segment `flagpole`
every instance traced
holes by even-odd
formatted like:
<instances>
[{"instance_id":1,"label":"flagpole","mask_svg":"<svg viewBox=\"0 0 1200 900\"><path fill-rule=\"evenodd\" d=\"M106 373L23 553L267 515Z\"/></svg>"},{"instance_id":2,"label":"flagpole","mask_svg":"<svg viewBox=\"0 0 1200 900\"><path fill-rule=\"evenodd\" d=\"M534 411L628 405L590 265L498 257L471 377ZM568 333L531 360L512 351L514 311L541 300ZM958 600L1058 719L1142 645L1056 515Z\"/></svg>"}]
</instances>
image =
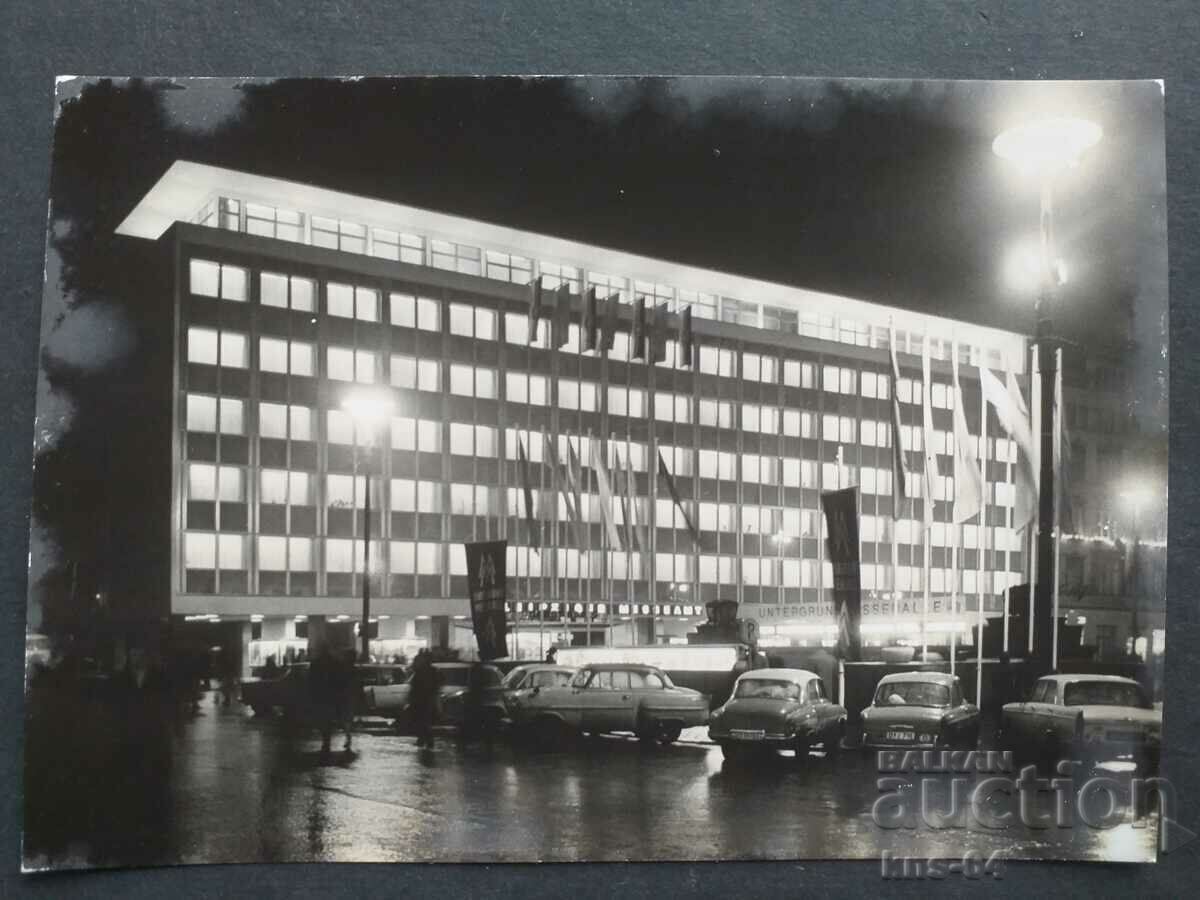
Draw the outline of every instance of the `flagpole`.
<instances>
[{"instance_id":1,"label":"flagpole","mask_svg":"<svg viewBox=\"0 0 1200 900\"><path fill-rule=\"evenodd\" d=\"M982 690L982 681L984 618L984 594L986 515L988 495L987 469L988 402L981 376L980 385L980 427L979 462L982 482L981 503L977 523L977 608L976 653L977 668L976 677L976 706L981 708ZM1007 647L1008 620L1006 614L1004 623L1005 637L1005 646ZM981 353L978 366L981 371L985 363ZM1007 612L1007 598L1004 605Z\"/></svg>"},{"instance_id":2,"label":"flagpole","mask_svg":"<svg viewBox=\"0 0 1200 900\"><path fill-rule=\"evenodd\" d=\"M931 595L931 568L932 560L931 547L934 482L937 476L935 463L933 472L929 471L933 450L928 441L932 435L931 384L931 373L928 334L923 342L922 381L922 452L924 464L923 505L923 583L921 632L922 640L922 663L928 660L928 612Z\"/></svg>"},{"instance_id":3,"label":"flagpole","mask_svg":"<svg viewBox=\"0 0 1200 900\"><path fill-rule=\"evenodd\" d=\"M1031 660L1034 650L1034 621L1038 566L1037 560L1038 544L1033 527L1029 525L1028 530L1031 536L1030 583L1028 603L1027 632L1027 653ZM1040 417L1041 413L1041 403L1040 388L1041 383L1039 346L1035 343L1032 349L1032 368L1030 413L1033 426L1031 430L1036 437L1041 435ZM1033 463L1035 496L1040 504L1041 489L1040 480L1041 466L1040 461L1041 441L1039 437L1032 442L1034 458Z\"/></svg>"},{"instance_id":4,"label":"flagpole","mask_svg":"<svg viewBox=\"0 0 1200 900\"><path fill-rule=\"evenodd\" d=\"M1060 523L1060 511L1062 440L1063 354L1062 347L1055 349L1056 359L1052 425L1053 429L1054 507L1053 533L1054 537L1054 565L1053 570L1056 574L1052 587L1052 630L1051 671L1057 671L1058 665L1059 603L1059 589L1061 578L1059 574L1061 528Z\"/></svg>"}]
</instances>

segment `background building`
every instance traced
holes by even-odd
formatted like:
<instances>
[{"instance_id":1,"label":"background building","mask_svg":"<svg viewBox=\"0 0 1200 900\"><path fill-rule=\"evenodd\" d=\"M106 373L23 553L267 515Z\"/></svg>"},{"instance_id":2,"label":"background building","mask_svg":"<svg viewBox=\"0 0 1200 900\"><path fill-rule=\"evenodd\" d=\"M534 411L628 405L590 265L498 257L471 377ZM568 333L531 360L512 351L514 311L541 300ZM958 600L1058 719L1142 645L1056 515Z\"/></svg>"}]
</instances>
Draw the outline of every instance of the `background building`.
<instances>
[{"instance_id":1,"label":"background building","mask_svg":"<svg viewBox=\"0 0 1200 900\"><path fill-rule=\"evenodd\" d=\"M552 642L681 640L711 598L738 599L772 644L832 638L831 575L824 556L819 491L857 483L862 497L864 616L870 641L917 635L923 592L921 500L902 500L895 528L897 559L893 568L888 344L894 328L901 365L902 432L911 470L919 469L921 353L928 344L939 470L932 540L930 638L966 628L980 599L991 615L1024 569L1021 539L1010 527L1012 446L989 415L987 528L982 540L974 524L963 527L958 598L951 573L952 444L950 358L957 346L970 429L979 431L978 365L1024 370L1026 341L1018 334L643 257L259 176L178 161L130 213L118 232L159 241L176 266L170 294L175 326L172 401L172 484L169 582L161 587L171 615L195 622L239 622L248 664L327 634L349 645L358 615L365 490L372 485L374 651L389 655L429 642L469 648L463 541L507 535L512 609L520 654L538 654ZM649 545L634 552L604 544L589 442L598 441L611 473L618 456L631 462ZM549 349L549 320L529 346L529 283L540 276L548 292L566 284L573 303L565 347ZM574 532L553 486L544 434L565 460L568 442L584 463L586 529ZM639 295L667 308L665 357L657 366L630 359L631 302ZM581 296L590 289L624 302L611 353L580 352ZM359 432L341 404L349 391L367 383L391 391L395 416L375 442ZM517 436L526 439L539 516L549 522L540 553L532 551L520 499ZM655 451L661 452L700 536L697 545L655 477ZM678 360L677 312L691 306L698 349L691 369Z\"/></svg>"}]
</instances>

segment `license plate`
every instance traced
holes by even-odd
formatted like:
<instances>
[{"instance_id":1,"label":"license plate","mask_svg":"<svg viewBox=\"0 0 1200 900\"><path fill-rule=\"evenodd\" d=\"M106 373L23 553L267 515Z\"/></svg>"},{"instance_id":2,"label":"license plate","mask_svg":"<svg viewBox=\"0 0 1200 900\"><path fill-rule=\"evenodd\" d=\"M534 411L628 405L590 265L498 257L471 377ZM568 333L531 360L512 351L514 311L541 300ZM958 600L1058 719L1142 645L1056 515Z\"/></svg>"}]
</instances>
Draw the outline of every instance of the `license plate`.
<instances>
[{"instance_id":1,"label":"license plate","mask_svg":"<svg viewBox=\"0 0 1200 900\"><path fill-rule=\"evenodd\" d=\"M730 734L732 738L742 740L763 740L765 732L763 730L731 729Z\"/></svg>"},{"instance_id":2,"label":"license plate","mask_svg":"<svg viewBox=\"0 0 1200 900\"><path fill-rule=\"evenodd\" d=\"M894 741L913 741L915 737L914 733L910 731L886 731L886 739Z\"/></svg>"}]
</instances>

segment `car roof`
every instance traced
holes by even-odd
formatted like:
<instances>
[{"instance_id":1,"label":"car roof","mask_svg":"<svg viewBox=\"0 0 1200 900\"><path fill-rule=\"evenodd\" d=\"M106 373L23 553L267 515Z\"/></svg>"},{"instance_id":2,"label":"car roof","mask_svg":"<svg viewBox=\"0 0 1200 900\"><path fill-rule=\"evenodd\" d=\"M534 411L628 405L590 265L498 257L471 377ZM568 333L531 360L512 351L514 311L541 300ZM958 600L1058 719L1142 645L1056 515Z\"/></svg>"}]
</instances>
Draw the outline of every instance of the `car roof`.
<instances>
[{"instance_id":1,"label":"car roof","mask_svg":"<svg viewBox=\"0 0 1200 900\"><path fill-rule=\"evenodd\" d=\"M517 671L525 672L530 671L552 671L575 672L575 667L550 663L530 663L517 666L510 670L510 674Z\"/></svg>"},{"instance_id":2,"label":"car roof","mask_svg":"<svg viewBox=\"0 0 1200 900\"><path fill-rule=\"evenodd\" d=\"M595 663L582 665L579 669L587 669L597 671L619 671L634 670L657 673L661 674L661 670L657 667L652 665L640 663Z\"/></svg>"},{"instance_id":3,"label":"car roof","mask_svg":"<svg viewBox=\"0 0 1200 900\"><path fill-rule=\"evenodd\" d=\"M1136 685L1141 685L1135 680L1127 677L1103 674L1070 673L1068 674L1056 674L1044 676L1039 681L1053 681L1060 684L1081 681L1090 681Z\"/></svg>"},{"instance_id":4,"label":"car roof","mask_svg":"<svg viewBox=\"0 0 1200 900\"><path fill-rule=\"evenodd\" d=\"M817 674L808 670L787 668L766 668L750 670L740 675L738 680L749 679L755 679L774 680L791 682L804 680L819 679Z\"/></svg>"},{"instance_id":5,"label":"car roof","mask_svg":"<svg viewBox=\"0 0 1200 900\"><path fill-rule=\"evenodd\" d=\"M940 684L949 686L960 680L958 676L940 672L916 671L914 672L905 672L893 673L885 676L880 680L879 684L902 682L916 682Z\"/></svg>"}]
</instances>

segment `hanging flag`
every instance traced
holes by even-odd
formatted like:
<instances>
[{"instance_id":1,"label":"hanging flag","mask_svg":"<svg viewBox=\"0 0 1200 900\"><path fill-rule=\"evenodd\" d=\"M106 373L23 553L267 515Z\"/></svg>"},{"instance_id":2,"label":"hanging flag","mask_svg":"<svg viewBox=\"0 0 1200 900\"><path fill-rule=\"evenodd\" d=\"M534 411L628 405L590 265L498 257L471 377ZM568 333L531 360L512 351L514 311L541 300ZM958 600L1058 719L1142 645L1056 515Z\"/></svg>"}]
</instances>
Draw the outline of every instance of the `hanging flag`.
<instances>
[{"instance_id":1,"label":"hanging flag","mask_svg":"<svg viewBox=\"0 0 1200 900\"><path fill-rule=\"evenodd\" d=\"M563 283L556 289L554 297L554 307L551 318L551 347L560 348L568 342L569 336L571 305L571 295L568 283Z\"/></svg>"},{"instance_id":2,"label":"hanging flag","mask_svg":"<svg viewBox=\"0 0 1200 900\"><path fill-rule=\"evenodd\" d=\"M656 364L666 360L666 321L669 307L666 303L655 306L653 317L653 326L651 335L650 364Z\"/></svg>"},{"instance_id":3,"label":"hanging flag","mask_svg":"<svg viewBox=\"0 0 1200 900\"><path fill-rule=\"evenodd\" d=\"M955 343L953 350L953 385L954 389L953 410L955 460L954 465L954 496L953 517L954 523L962 523L977 515L983 508L984 487L974 439L969 432L965 416L965 404L958 373L958 349Z\"/></svg>"},{"instance_id":4,"label":"hanging flag","mask_svg":"<svg viewBox=\"0 0 1200 900\"><path fill-rule=\"evenodd\" d=\"M636 476L632 466L632 454L627 452L625 463L626 467L626 486L628 494L628 502L631 512L633 546L639 553L649 549L649 540L644 523L642 522L641 503L638 493Z\"/></svg>"},{"instance_id":5,"label":"hanging flag","mask_svg":"<svg viewBox=\"0 0 1200 900\"><path fill-rule=\"evenodd\" d=\"M568 478L559 461L555 446L548 433L543 432L544 442L544 455L550 467L553 486L562 496L568 519L571 524L577 547L583 547L583 537L578 508L576 504L577 499L570 490Z\"/></svg>"},{"instance_id":6,"label":"hanging flag","mask_svg":"<svg viewBox=\"0 0 1200 900\"><path fill-rule=\"evenodd\" d=\"M605 301L600 327L599 351L606 353L613 350L616 324L619 317L620 293L610 295Z\"/></svg>"},{"instance_id":7,"label":"hanging flag","mask_svg":"<svg viewBox=\"0 0 1200 900\"><path fill-rule=\"evenodd\" d=\"M588 288L585 298L582 317L582 351L587 352L597 350L597 330L598 306L595 286L593 286Z\"/></svg>"},{"instance_id":8,"label":"hanging flag","mask_svg":"<svg viewBox=\"0 0 1200 900\"><path fill-rule=\"evenodd\" d=\"M542 276L539 275L530 285L529 314L528 332L530 344L536 343L538 339L539 329L543 304L543 295Z\"/></svg>"},{"instance_id":9,"label":"hanging flag","mask_svg":"<svg viewBox=\"0 0 1200 900\"><path fill-rule=\"evenodd\" d=\"M592 440L591 445L591 466L596 475L599 494L602 524L607 534L612 547L619 550L624 548L619 530L616 526L613 516L612 509L613 493L609 476L600 447L605 442Z\"/></svg>"},{"instance_id":10,"label":"hanging flag","mask_svg":"<svg viewBox=\"0 0 1200 900\"><path fill-rule=\"evenodd\" d=\"M1017 482L1014 515L1014 529L1021 530L1033 517L1036 506L1036 479L1033 466L1033 440L1027 412L1020 390L1010 372L1007 390L985 365L980 370L981 387L988 402L995 410L1001 426L1018 447Z\"/></svg>"},{"instance_id":11,"label":"hanging flag","mask_svg":"<svg viewBox=\"0 0 1200 900\"><path fill-rule=\"evenodd\" d=\"M566 475L571 493L574 499L575 507L581 518L582 514L581 498L581 488L583 480L581 462L569 437L567 443L568 450L566 468Z\"/></svg>"},{"instance_id":12,"label":"hanging flag","mask_svg":"<svg viewBox=\"0 0 1200 900\"><path fill-rule=\"evenodd\" d=\"M507 540L465 544L468 584L472 622L480 660L491 660L508 656L507 639L508 631L506 609L506 562Z\"/></svg>"},{"instance_id":13,"label":"hanging flag","mask_svg":"<svg viewBox=\"0 0 1200 900\"><path fill-rule=\"evenodd\" d=\"M833 573L833 595L835 615L838 627L838 654L842 659L856 660L860 653L860 633L862 605L858 512L858 487L821 493L821 500L827 524L827 538L829 557Z\"/></svg>"},{"instance_id":14,"label":"hanging flag","mask_svg":"<svg viewBox=\"0 0 1200 900\"><path fill-rule=\"evenodd\" d=\"M674 480L667 466L660 450L658 450L658 474L665 483L675 505L679 510L684 520L685 526L695 546L699 546L699 536L682 502Z\"/></svg>"},{"instance_id":15,"label":"hanging flag","mask_svg":"<svg viewBox=\"0 0 1200 900\"><path fill-rule=\"evenodd\" d=\"M909 475L907 471L901 435L901 413L898 392L899 370L894 329L889 322L890 336L889 344L890 356L891 440L893 451L893 518L899 518L899 500L909 495Z\"/></svg>"},{"instance_id":16,"label":"hanging flag","mask_svg":"<svg viewBox=\"0 0 1200 900\"><path fill-rule=\"evenodd\" d=\"M645 296L638 296L635 302L631 333L631 346L629 360L638 360L645 359L646 339L646 300Z\"/></svg>"},{"instance_id":17,"label":"hanging flag","mask_svg":"<svg viewBox=\"0 0 1200 900\"><path fill-rule=\"evenodd\" d=\"M1060 355L1056 372L1055 392L1054 455L1055 484L1058 491L1055 508L1060 533L1071 533L1075 531L1073 519L1073 506L1067 476L1070 470L1071 448L1070 434L1066 427L1063 400L1063 371L1061 355L1062 351L1058 350Z\"/></svg>"},{"instance_id":18,"label":"hanging flag","mask_svg":"<svg viewBox=\"0 0 1200 900\"><path fill-rule=\"evenodd\" d=\"M523 441L519 434L517 438L518 466L525 507L525 517L529 538L529 547L540 547L540 532L536 520L528 458Z\"/></svg>"},{"instance_id":19,"label":"hanging flag","mask_svg":"<svg viewBox=\"0 0 1200 900\"><path fill-rule=\"evenodd\" d=\"M924 496L925 528L929 528L933 522L934 489L939 475L935 450L931 395L932 382L931 377L931 364L928 338L923 342L922 363L922 411L923 431L922 435L923 457L922 491Z\"/></svg>"},{"instance_id":20,"label":"hanging flag","mask_svg":"<svg viewBox=\"0 0 1200 900\"><path fill-rule=\"evenodd\" d=\"M694 347L694 340L692 320L692 309L690 305L684 308L680 316L679 327L679 355L678 364L684 368L692 368L695 354Z\"/></svg>"},{"instance_id":21,"label":"hanging flag","mask_svg":"<svg viewBox=\"0 0 1200 900\"><path fill-rule=\"evenodd\" d=\"M628 471L622 463L619 448L615 452L614 480L622 514L622 521L625 533L624 538L626 547L633 547L635 543L629 500Z\"/></svg>"}]
</instances>

